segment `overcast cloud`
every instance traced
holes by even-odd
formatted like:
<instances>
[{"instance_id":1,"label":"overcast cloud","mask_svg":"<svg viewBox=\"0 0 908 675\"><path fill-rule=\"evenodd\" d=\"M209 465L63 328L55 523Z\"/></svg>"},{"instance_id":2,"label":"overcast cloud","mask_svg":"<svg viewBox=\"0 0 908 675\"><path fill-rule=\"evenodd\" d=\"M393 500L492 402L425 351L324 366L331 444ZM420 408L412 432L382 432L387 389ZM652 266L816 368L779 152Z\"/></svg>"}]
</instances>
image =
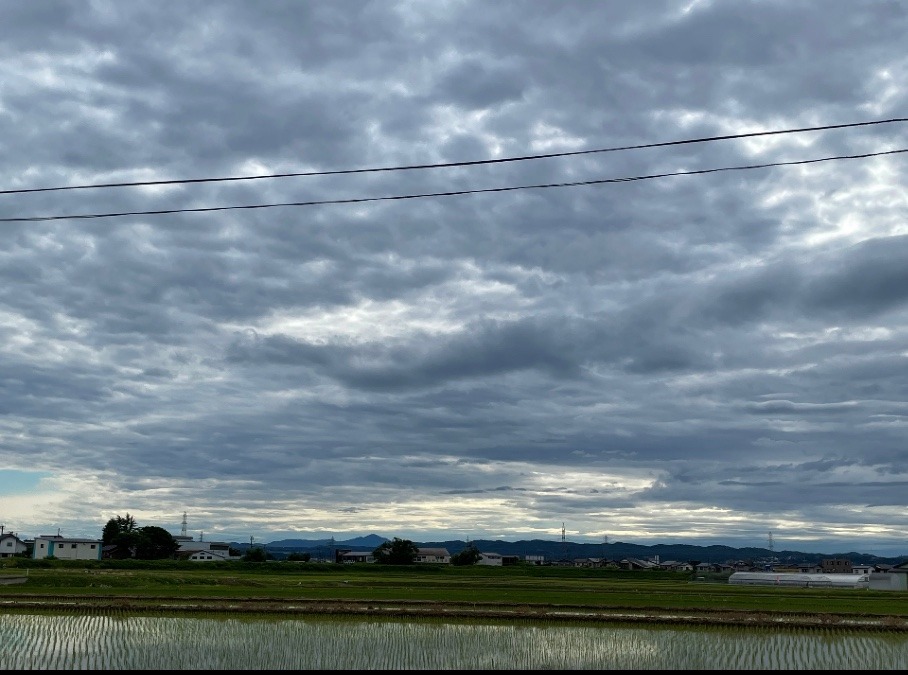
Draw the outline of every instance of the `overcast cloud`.
<instances>
[{"instance_id":1,"label":"overcast cloud","mask_svg":"<svg viewBox=\"0 0 908 675\"><path fill-rule=\"evenodd\" d=\"M191 212L187 209L359 199L602 180L908 149L908 122L522 161L417 170L15 193L27 189L455 163L908 117L908 4L887 1L695 0L636 3L536 0L107 2L41 1L0 7L0 199L0 219L177 210L173 213L0 223L0 516L8 531L98 536L106 520L124 512L177 534L186 511L190 534L237 541L342 533L441 539L560 539L615 542L767 545L770 531L778 549L908 554L908 201L905 154L591 185L352 203Z\"/></svg>"}]
</instances>

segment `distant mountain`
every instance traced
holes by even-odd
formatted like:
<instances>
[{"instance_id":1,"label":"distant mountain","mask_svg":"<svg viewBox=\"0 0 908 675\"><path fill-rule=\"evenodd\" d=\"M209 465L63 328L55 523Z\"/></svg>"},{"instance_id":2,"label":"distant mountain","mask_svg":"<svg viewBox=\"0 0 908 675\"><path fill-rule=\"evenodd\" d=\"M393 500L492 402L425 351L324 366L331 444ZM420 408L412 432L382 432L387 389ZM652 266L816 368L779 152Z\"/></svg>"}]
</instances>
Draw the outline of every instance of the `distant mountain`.
<instances>
[{"instance_id":1,"label":"distant mountain","mask_svg":"<svg viewBox=\"0 0 908 675\"><path fill-rule=\"evenodd\" d=\"M691 561L720 563L740 560L753 561L774 559L784 563L816 563L825 558L847 558L854 563L893 564L906 558L887 558L854 552L818 553L808 553L788 550L778 551L755 547L739 548L717 545L706 546L686 545L641 545L621 542L592 544L538 540L511 542L496 540L476 540L471 543L482 551L494 552L504 555L541 555L550 560L592 557L616 560L627 558L653 559L658 556L660 561ZM466 546L465 542L449 541L444 542L420 544L426 546L445 546L452 554Z\"/></svg>"},{"instance_id":2,"label":"distant mountain","mask_svg":"<svg viewBox=\"0 0 908 675\"><path fill-rule=\"evenodd\" d=\"M794 564L805 563L814 564L825 558L847 558L854 564L896 564L906 561L906 556L888 558L855 552L808 553L789 550L777 551L757 547L739 548L717 545L707 546L685 545L641 545L622 542L606 543L577 543L534 539L513 542L498 540L474 540L469 542L457 540L413 542L422 547L444 547L453 555L471 544L483 551L512 556L540 556L549 561L588 557L618 560L629 558L654 559L658 556L660 561L692 561L722 563L732 561L768 561L774 559L782 563ZM306 552L317 558L333 557L333 549L373 550L390 539L376 534L346 539L282 539L265 544L265 548L277 558L282 558L293 552ZM242 552L250 545L235 542L231 545Z\"/></svg>"},{"instance_id":3,"label":"distant mountain","mask_svg":"<svg viewBox=\"0 0 908 675\"><path fill-rule=\"evenodd\" d=\"M266 545L269 549L273 548L299 550L313 548L322 548L328 546L333 546L336 548L356 548L366 550L373 550L389 539L375 534L362 536L344 540L338 540L330 538L322 539L285 539L272 542Z\"/></svg>"}]
</instances>

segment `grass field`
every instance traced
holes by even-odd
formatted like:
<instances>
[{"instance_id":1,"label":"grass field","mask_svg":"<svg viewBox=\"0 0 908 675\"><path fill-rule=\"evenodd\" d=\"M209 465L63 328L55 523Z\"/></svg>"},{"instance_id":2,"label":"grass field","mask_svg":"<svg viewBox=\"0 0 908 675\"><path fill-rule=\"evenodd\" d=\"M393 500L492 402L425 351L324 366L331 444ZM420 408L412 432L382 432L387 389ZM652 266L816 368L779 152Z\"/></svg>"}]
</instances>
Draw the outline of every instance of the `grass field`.
<instances>
[{"instance_id":1,"label":"grass field","mask_svg":"<svg viewBox=\"0 0 908 675\"><path fill-rule=\"evenodd\" d=\"M0 585L0 611L113 611L155 613L209 612L370 614L420 616L468 616L647 621L821 625L858 624L908 630L908 593L849 589L734 586L719 578L696 581L691 575L654 572L622 572L590 569L524 566L499 567L344 565L280 562L258 563L198 563L122 561L80 562L9 560L0 569L0 578L25 577L24 583Z\"/></svg>"}]
</instances>

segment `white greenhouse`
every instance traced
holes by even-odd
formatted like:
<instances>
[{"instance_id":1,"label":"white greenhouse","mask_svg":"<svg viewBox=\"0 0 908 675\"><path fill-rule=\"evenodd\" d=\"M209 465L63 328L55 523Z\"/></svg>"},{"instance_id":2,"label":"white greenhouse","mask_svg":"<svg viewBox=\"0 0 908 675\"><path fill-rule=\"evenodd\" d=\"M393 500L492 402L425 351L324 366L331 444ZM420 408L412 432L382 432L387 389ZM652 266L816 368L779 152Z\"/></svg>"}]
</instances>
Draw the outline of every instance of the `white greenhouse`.
<instances>
[{"instance_id":1,"label":"white greenhouse","mask_svg":"<svg viewBox=\"0 0 908 675\"><path fill-rule=\"evenodd\" d=\"M828 573L793 573L771 572L735 572L729 577L728 584L745 585L795 586L810 588L834 587L841 588L869 588L869 574Z\"/></svg>"}]
</instances>

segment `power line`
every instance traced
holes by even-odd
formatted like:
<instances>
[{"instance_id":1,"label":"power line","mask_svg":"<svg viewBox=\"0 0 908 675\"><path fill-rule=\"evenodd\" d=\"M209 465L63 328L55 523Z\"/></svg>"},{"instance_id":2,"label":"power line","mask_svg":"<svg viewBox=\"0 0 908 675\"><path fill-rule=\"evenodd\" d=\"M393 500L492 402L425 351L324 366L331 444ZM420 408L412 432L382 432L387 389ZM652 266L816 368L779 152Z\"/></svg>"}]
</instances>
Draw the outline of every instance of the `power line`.
<instances>
[{"instance_id":1,"label":"power line","mask_svg":"<svg viewBox=\"0 0 908 675\"><path fill-rule=\"evenodd\" d=\"M894 150L800 160L694 170L595 180L488 188L389 196L256 204L118 212L40 216L31 216L0 218L0 223L12 223L99 219L132 216L143 216L261 209L281 207L301 207L409 200L438 197L457 196L486 193L499 193L525 190L587 186L641 181L667 177L699 175L722 172L751 170L784 166L805 165L840 160L859 159L907 153L908 148Z\"/></svg>"},{"instance_id":2,"label":"power line","mask_svg":"<svg viewBox=\"0 0 908 675\"><path fill-rule=\"evenodd\" d=\"M89 184L36 188L27 188L0 190L0 195L108 188L159 186L172 185L244 181L296 177L307 177L418 170L486 165L615 152L760 137L870 126L908 121L908 118L891 118L882 120L735 134L605 148L468 161L320 171L281 173L261 175L162 180Z\"/></svg>"}]
</instances>

